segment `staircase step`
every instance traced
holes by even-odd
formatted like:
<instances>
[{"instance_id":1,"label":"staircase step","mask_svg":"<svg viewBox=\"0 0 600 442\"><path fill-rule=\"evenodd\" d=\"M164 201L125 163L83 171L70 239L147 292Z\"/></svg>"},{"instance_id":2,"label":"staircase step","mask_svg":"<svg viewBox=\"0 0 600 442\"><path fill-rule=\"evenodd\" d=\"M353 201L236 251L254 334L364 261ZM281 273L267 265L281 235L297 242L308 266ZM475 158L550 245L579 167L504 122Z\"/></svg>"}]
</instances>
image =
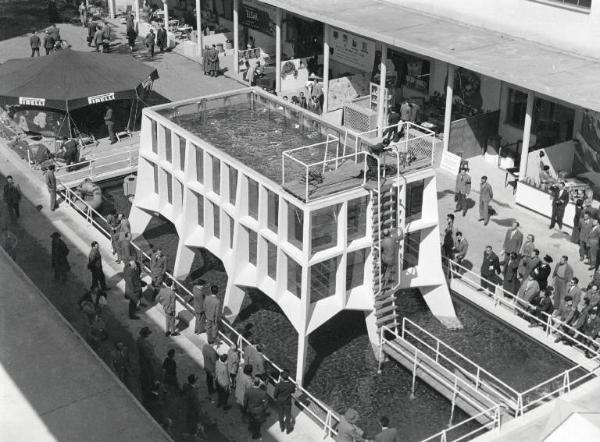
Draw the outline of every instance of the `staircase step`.
<instances>
[{"instance_id":1,"label":"staircase step","mask_svg":"<svg viewBox=\"0 0 600 442\"><path fill-rule=\"evenodd\" d=\"M376 310L375 314L377 318L378 318L382 317L391 312L395 312L397 308L397 307L395 303L388 306Z\"/></svg>"},{"instance_id":2,"label":"staircase step","mask_svg":"<svg viewBox=\"0 0 600 442\"><path fill-rule=\"evenodd\" d=\"M387 325L391 323L395 323L396 321L396 314L395 312L391 314L383 317L376 320L376 326L379 327L383 325Z\"/></svg>"},{"instance_id":3,"label":"staircase step","mask_svg":"<svg viewBox=\"0 0 600 442\"><path fill-rule=\"evenodd\" d=\"M389 304L395 302L395 296L389 296L386 298L380 299L375 301L374 303L374 307L377 309Z\"/></svg>"},{"instance_id":4,"label":"staircase step","mask_svg":"<svg viewBox=\"0 0 600 442\"><path fill-rule=\"evenodd\" d=\"M395 292L389 291L390 290L386 290L378 293L375 291L373 292L377 293L375 296L375 300L376 302L379 301L395 296Z\"/></svg>"}]
</instances>

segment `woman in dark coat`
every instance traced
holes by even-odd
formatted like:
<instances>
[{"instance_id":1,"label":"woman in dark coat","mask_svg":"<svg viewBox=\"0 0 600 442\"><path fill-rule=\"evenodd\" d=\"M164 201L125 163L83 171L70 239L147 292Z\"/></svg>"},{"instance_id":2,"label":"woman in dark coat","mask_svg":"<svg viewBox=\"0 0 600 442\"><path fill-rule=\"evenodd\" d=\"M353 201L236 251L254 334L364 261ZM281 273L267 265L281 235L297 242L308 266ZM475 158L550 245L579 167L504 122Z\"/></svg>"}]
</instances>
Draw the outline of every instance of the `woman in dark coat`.
<instances>
[{"instance_id":1,"label":"woman in dark coat","mask_svg":"<svg viewBox=\"0 0 600 442\"><path fill-rule=\"evenodd\" d=\"M571 242L576 243L574 244L579 244L579 240L581 227L580 222L583 216L583 200L577 198L575 206L575 212L571 237Z\"/></svg>"},{"instance_id":2,"label":"woman in dark coat","mask_svg":"<svg viewBox=\"0 0 600 442\"><path fill-rule=\"evenodd\" d=\"M512 252L509 257L504 267L504 274L503 289L505 290L504 295L505 297L509 297L509 294L516 295L519 289L520 283L518 276L519 261L518 256L515 252Z\"/></svg>"},{"instance_id":3,"label":"woman in dark coat","mask_svg":"<svg viewBox=\"0 0 600 442\"><path fill-rule=\"evenodd\" d=\"M125 282L125 297L129 299L129 307L128 311L130 319L139 319L136 315L136 311L142 295L142 286L140 277L136 267L135 261L125 261L123 275Z\"/></svg>"},{"instance_id":4,"label":"woman in dark coat","mask_svg":"<svg viewBox=\"0 0 600 442\"><path fill-rule=\"evenodd\" d=\"M61 238L61 236L58 232L54 232L51 236L52 240L51 255L51 261L54 272L54 279L57 281L66 282L67 276L67 272L70 270L70 266L67 257L69 253L69 249Z\"/></svg>"}]
</instances>

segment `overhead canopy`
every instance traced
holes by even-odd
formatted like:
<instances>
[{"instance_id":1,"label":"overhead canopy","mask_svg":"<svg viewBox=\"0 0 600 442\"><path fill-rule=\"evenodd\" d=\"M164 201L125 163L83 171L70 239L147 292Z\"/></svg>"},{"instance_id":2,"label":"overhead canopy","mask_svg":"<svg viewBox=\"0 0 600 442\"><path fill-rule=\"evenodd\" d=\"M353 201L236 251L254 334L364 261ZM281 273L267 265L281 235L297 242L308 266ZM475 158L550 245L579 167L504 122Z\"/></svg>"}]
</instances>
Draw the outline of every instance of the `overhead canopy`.
<instances>
[{"instance_id":1,"label":"overhead canopy","mask_svg":"<svg viewBox=\"0 0 600 442\"><path fill-rule=\"evenodd\" d=\"M107 54L92 52L83 52L66 49L49 56L10 60L0 65L0 105L17 105L38 106L65 111L69 111L89 105L108 101L133 98L137 97L137 90L149 81L159 78L156 69L136 60L129 55Z\"/></svg>"},{"instance_id":2,"label":"overhead canopy","mask_svg":"<svg viewBox=\"0 0 600 442\"><path fill-rule=\"evenodd\" d=\"M576 105L600 112L600 60L585 57L523 39L453 21L414 10L389 2L377 0L350 0L325 2L321 0L259 0L262 2L381 42L461 67Z\"/></svg>"}]
</instances>

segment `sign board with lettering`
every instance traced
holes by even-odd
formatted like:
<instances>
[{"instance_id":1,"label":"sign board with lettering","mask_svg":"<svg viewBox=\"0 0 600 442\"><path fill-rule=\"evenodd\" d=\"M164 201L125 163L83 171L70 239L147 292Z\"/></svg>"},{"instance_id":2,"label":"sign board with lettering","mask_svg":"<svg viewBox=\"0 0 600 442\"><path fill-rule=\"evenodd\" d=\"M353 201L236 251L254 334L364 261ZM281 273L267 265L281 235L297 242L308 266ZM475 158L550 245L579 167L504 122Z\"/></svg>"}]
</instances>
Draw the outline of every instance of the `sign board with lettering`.
<instances>
[{"instance_id":1,"label":"sign board with lettering","mask_svg":"<svg viewBox=\"0 0 600 442\"><path fill-rule=\"evenodd\" d=\"M266 9L261 3L245 0L243 4L240 4L239 21L240 25L256 30L270 36L275 36L275 23L270 14L268 9Z\"/></svg>"},{"instance_id":2,"label":"sign board with lettering","mask_svg":"<svg viewBox=\"0 0 600 442\"><path fill-rule=\"evenodd\" d=\"M113 92L109 92L111 93L107 93L99 95L88 97L88 103L91 104L95 104L115 100L115 93Z\"/></svg>"},{"instance_id":3,"label":"sign board with lettering","mask_svg":"<svg viewBox=\"0 0 600 442\"><path fill-rule=\"evenodd\" d=\"M364 72L371 73L373 69L375 57L375 41L356 35L334 27L329 27L329 42L331 54L331 59L352 67L357 68Z\"/></svg>"},{"instance_id":4,"label":"sign board with lettering","mask_svg":"<svg viewBox=\"0 0 600 442\"><path fill-rule=\"evenodd\" d=\"M22 105L34 106L38 106L42 107L45 106L46 101L44 98L24 97L19 97L19 104Z\"/></svg>"}]
</instances>

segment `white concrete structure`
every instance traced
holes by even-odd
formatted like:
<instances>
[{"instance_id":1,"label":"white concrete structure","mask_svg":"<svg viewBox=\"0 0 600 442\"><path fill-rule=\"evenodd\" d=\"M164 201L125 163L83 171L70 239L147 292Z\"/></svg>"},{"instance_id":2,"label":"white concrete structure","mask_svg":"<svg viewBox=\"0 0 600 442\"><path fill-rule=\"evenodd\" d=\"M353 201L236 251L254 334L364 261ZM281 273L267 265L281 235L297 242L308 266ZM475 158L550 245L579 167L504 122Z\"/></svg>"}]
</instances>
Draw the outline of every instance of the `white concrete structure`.
<instances>
[{"instance_id":1,"label":"white concrete structure","mask_svg":"<svg viewBox=\"0 0 600 442\"><path fill-rule=\"evenodd\" d=\"M153 215L160 214L174 224L180 238L173 274L180 278L187 277L196 249L203 247L222 260L228 276L223 315L232 321L240 311L246 287L256 287L278 304L298 333L297 381L302 382L308 335L342 310L363 310L372 342L377 342L377 326L395 324L397 312L389 306L379 315L375 298L380 297L378 263L374 255L379 246L376 231L378 193L383 196L384 190L362 185L363 179L354 178L356 185L317 197L300 198L287 191L285 186L268 178L217 147L184 129L165 115L196 113L208 100L210 108L226 106L231 97L242 97L253 106L266 106L273 112L295 113L300 124L320 125L322 132L335 133L360 147L363 140L325 122L315 115L259 90L246 90L172 103L145 109L143 114L137 191L130 216L133 235L141 234ZM457 321L441 267L436 186L430 158L425 158L424 167L414 171L404 170L399 179L387 180L387 188L400 204L393 210L396 224L406 232L401 251L400 283L393 288L419 288L436 316L447 322ZM421 133L424 151L431 156L433 136ZM339 156L328 157L327 172L345 161ZM364 165L365 153L348 156L359 159L358 172Z\"/></svg>"}]
</instances>

